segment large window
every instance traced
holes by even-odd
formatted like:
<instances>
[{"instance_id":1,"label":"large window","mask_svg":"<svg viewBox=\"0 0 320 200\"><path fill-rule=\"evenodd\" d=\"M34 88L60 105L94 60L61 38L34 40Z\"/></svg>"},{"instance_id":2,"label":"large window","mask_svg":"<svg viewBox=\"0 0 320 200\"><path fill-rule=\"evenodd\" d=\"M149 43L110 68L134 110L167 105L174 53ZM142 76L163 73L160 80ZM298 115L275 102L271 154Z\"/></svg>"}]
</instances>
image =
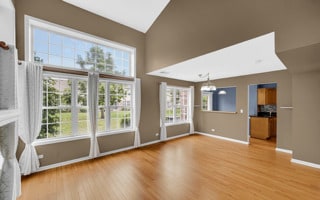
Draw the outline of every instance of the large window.
<instances>
[{"instance_id":1,"label":"large window","mask_svg":"<svg viewBox=\"0 0 320 200\"><path fill-rule=\"evenodd\" d=\"M61 137L73 136L85 134L88 134L88 119L87 110L88 112L87 103L87 79L82 79L70 77L49 76L45 76L43 82L43 111L42 124L41 131L38 137L38 139L52 138Z\"/></svg>"},{"instance_id":2,"label":"large window","mask_svg":"<svg viewBox=\"0 0 320 200\"><path fill-rule=\"evenodd\" d=\"M166 116L165 114L166 123L169 124L179 123L188 122L189 102L189 95L190 89L185 88L171 87L167 87L166 102Z\"/></svg>"},{"instance_id":3,"label":"large window","mask_svg":"<svg viewBox=\"0 0 320 200\"><path fill-rule=\"evenodd\" d=\"M132 89L133 85L131 83L111 82L103 80L99 82L99 104L98 127L98 131L101 132L112 131L122 129L127 129L132 128L132 113L133 109L132 104Z\"/></svg>"},{"instance_id":4,"label":"large window","mask_svg":"<svg viewBox=\"0 0 320 200\"><path fill-rule=\"evenodd\" d=\"M113 42L68 28L38 19L26 16L26 51L25 53L27 61L43 63L52 72L45 72L43 84L43 113L41 131L37 139L46 139L79 136L88 134L89 132L88 94L88 82L87 71L98 71L101 77L109 77L104 74L112 75L112 80L104 78L100 79L98 87L98 98L99 100L97 113L97 132L102 134L107 133L119 133L124 130L128 131L133 129L133 116L134 110L132 98L134 82L130 81L135 75L135 49L131 47ZM57 68L66 68L62 70ZM64 70L67 68L73 70Z\"/></svg>"},{"instance_id":5,"label":"large window","mask_svg":"<svg viewBox=\"0 0 320 200\"><path fill-rule=\"evenodd\" d=\"M45 75L43 83L43 112L41 132L37 139L43 139L65 137L75 136L87 134L89 133L89 127L88 108L87 104L88 98L87 79L69 76L61 76L57 74L53 75ZM98 98L98 111L97 132L104 133L115 131L132 129L133 125L133 104L132 100L133 84L129 82L117 81L101 80L99 81Z\"/></svg>"},{"instance_id":6,"label":"large window","mask_svg":"<svg viewBox=\"0 0 320 200\"><path fill-rule=\"evenodd\" d=\"M128 77L134 77L134 50L133 48L122 45L100 38L74 30L54 24L30 17L27 17L27 21L29 29L26 33L29 39L27 55L27 60L32 61L39 62L50 65L81 70L94 70L104 74L118 75Z\"/></svg>"}]
</instances>

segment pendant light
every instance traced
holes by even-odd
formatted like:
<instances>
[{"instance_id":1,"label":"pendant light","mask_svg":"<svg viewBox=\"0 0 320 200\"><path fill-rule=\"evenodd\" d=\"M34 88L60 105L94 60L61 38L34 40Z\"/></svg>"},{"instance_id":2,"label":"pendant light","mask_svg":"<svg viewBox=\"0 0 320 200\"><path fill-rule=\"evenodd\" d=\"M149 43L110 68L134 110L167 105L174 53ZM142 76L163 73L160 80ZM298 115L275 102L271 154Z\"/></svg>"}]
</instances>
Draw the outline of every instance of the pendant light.
<instances>
[{"instance_id":1,"label":"pendant light","mask_svg":"<svg viewBox=\"0 0 320 200\"><path fill-rule=\"evenodd\" d=\"M209 73L208 73L204 75L203 74L199 74L200 79L201 78L203 78L207 77L207 81L203 83L203 85L201 87L201 91L214 91L216 90L216 86L214 85L213 84L210 80L209 75Z\"/></svg>"}]
</instances>

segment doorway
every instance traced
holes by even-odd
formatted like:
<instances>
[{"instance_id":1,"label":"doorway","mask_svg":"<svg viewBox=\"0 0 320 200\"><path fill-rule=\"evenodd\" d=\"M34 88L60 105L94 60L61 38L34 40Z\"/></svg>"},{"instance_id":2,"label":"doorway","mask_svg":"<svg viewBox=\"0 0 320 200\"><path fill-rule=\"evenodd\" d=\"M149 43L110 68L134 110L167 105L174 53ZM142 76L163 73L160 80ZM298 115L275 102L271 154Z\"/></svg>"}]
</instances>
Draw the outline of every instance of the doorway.
<instances>
[{"instance_id":1,"label":"doorway","mask_svg":"<svg viewBox=\"0 0 320 200\"><path fill-rule=\"evenodd\" d=\"M252 84L248 85L248 104L247 139L247 143L264 143L270 146L276 147L277 135L277 83L260 83L258 84Z\"/></svg>"}]
</instances>

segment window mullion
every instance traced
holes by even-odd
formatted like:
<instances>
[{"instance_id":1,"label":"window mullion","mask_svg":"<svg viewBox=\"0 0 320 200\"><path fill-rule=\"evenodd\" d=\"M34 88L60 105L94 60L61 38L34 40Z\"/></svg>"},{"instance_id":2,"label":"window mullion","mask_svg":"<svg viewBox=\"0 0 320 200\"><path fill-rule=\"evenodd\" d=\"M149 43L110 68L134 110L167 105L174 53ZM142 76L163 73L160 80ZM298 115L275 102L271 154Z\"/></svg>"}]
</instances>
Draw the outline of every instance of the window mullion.
<instances>
[{"instance_id":1,"label":"window mullion","mask_svg":"<svg viewBox=\"0 0 320 200\"><path fill-rule=\"evenodd\" d=\"M48 126L49 122L49 111L48 104L49 106L48 101L49 97L47 96L49 95L48 92L48 83L47 81L46 90L46 106L45 106L47 110L46 113L46 128L47 132L46 134L46 138L49 138L49 130L48 132L49 128L49 124Z\"/></svg>"},{"instance_id":2,"label":"window mullion","mask_svg":"<svg viewBox=\"0 0 320 200\"><path fill-rule=\"evenodd\" d=\"M109 87L110 83L108 82L106 82L105 89L105 105L106 115L105 113L106 117L105 115L106 130L109 131L110 131L111 127L110 129L110 123L111 125L110 120L111 118L110 113L111 115L110 108L110 98Z\"/></svg>"},{"instance_id":3,"label":"window mullion","mask_svg":"<svg viewBox=\"0 0 320 200\"><path fill-rule=\"evenodd\" d=\"M130 107L130 123L131 121L130 126L132 127L137 128L136 125L136 112L137 112L135 108L137 107L136 92L136 84L132 85L130 85L130 92L131 96L130 103L129 109ZM133 103L134 101L134 105Z\"/></svg>"},{"instance_id":4,"label":"window mullion","mask_svg":"<svg viewBox=\"0 0 320 200\"><path fill-rule=\"evenodd\" d=\"M72 135L77 135L78 133L78 117L77 100L77 80L73 79L72 78L71 91L71 106L72 124Z\"/></svg>"},{"instance_id":5,"label":"window mullion","mask_svg":"<svg viewBox=\"0 0 320 200\"><path fill-rule=\"evenodd\" d=\"M176 101L176 89L173 89L173 123L176 123L176 106L177 108Z\"/></svg>"}]
</instances>

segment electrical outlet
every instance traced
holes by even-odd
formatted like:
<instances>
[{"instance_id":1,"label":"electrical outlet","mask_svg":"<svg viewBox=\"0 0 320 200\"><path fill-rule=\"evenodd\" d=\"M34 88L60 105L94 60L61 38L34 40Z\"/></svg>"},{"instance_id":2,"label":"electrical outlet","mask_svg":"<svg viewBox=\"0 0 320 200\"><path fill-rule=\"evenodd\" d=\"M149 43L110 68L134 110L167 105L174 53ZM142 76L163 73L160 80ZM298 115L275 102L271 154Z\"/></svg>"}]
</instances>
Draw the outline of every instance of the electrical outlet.
<instances>
[{"instance_id":1,"label":"electrical outlet","mask_svg":"<svg viewBox=\"0 0 320 200\"><path fill-rule=\"evenodd\" d=\"M211 129L212 132L215 132L215 129Z\"/></svg>"},{"instance_id":2,"label":"electrical outlet","mask_svg":"<svg viewBox=\"0 0 320 200\"><path fill-rule=\"evenodd\" d=\"M159 133L155 133L155 136L159 136Z\"/></svg>"},{"instance_id":3,"label":"electrical outlet","mask_svg":"<svg viewBox=\"0 0 320 200\"><path fill-rule=\"evenodd\" d=\"M38 155L39 160L40 159L44 158L44 155Z\"/></svg>"}]
</instances>

